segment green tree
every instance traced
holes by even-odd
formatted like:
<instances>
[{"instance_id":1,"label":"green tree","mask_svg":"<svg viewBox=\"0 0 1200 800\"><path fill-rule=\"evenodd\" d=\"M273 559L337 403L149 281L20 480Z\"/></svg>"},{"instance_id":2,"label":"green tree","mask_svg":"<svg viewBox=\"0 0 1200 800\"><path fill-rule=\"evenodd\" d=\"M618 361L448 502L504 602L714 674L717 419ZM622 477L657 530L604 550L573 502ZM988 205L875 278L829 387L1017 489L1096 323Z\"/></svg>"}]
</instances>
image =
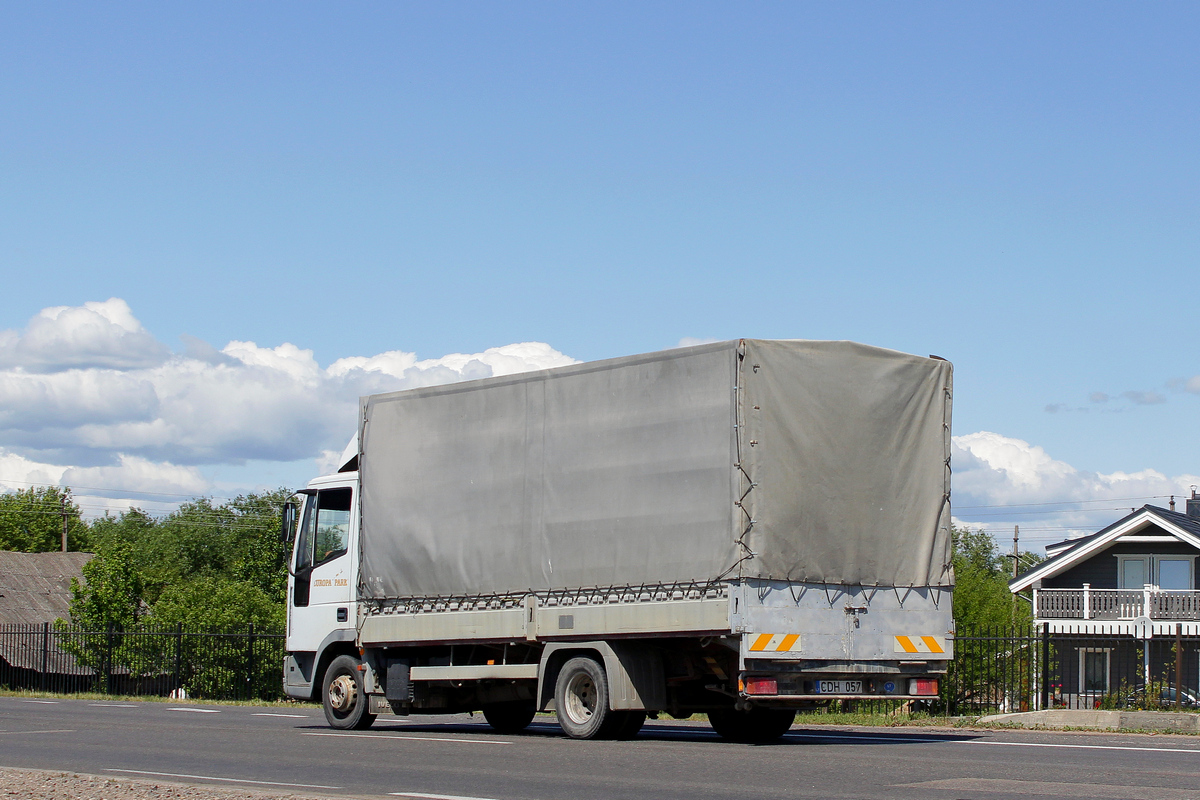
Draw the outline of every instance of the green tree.
<instances>
[{"instance_id":1,"label":"green tree","mask_svg":"<svg viewBox=\"0 0 1200 800\"><path fill-rule=\"evenodd\" d=\"M230 567L230 577L251 583L282 608L285 599L287 578L286 566L291 547L280 539L283 505L294 495L290 489L281 488L273 491L236 497L228 505L235 513L232 539L235 555Z\"/></svg>"},{"instance_id":2,"label":"green tree","mask_svg":"<svg viewBox=\"0 0 1200 800\"><path fill-rule=\"evenodd\" d=\"M252 624L261 633L281 633L284 627L285 613L283 606L252 582L219 576L206 575L169 587L162 593L145 621L148 626L161 629L170 629L181 624L188 630L204 631L243 632Z\"/></svg>"},{"instance_id":3,"label":"green tree","mask_svg":"<svg viewBox=\"0 0 1200 800\"><path fill-rule=\"evenodd\" d=\"M955 526L952 530L953 557L956 579L953 603L956 628L963 631L990 626L1005 627L1028 624L1031 620L1029 604L1013 596L1007 585L1012 576L1011 559L1001 552L994 538L983 530L972 530ZM1030 553L1023 553L1021 560L1023 567L1040 559Z\"/></svg>"},{"instance_id":4,"label":"green tree","mask_svg":"<svg viewBox=\"0 0 1200 800\"><path fill-rule=\"evenodd\" d=\"M1012 560L1001 551L995 539L985 531L954 527L952 531L953 559L956 577L953 600L955 627L959 638L955 645L955 657L942 690L942 697L951 713L962 703L969 702L972 708L1000 708L1022 703L1030 690L1034 653L1028 637L1021 635L1031 621L1030 604L1012 595L1007 586L1012 574ZM1038 558L1027 552L1020 560L1023 566Z\"/></svg>"},{"instance_id":5,"label":"green tree","mask_svg":"<svg viewBox=\"0 0 1200 800\"><path fill-rule=\"evenodd\" d=\"M142 614L143 580L134 563L132 548L128 542L117 541L82 567L84 582L72 577L71 584L72 599L69 606L71 621L76 627L92 631L102 631L110 629L124 630L132 628Z\"/></svg>"},{"instance_id":6,"label":"green tree","mask_svg":"<svg viewBox=\"0 0 1200 800\"><path fill-rule=\"evenodd\" d=\"M223 578L250 583L277 602L282 603L286 584L285 557L286 545L280 542L280 517L283 504L292 494L288 489L240 496L220 505L207 498L193 500L147 527L123 519L122 536L138 542L139 567L145 577L147 602L154 604L168 587L180 585L198 577Z\"/></svg>"},{"instance_id":7,"label":"green tree","mask_svg":"<svg viewBox=\"0 0 1200 800\"><path fill-rule=\"evenodd\" d=\"M167 630L178 628L195 633L246 634L235 637L188 636L181 639L180 669L183 687L194 697L272 696L278 692L281 643L260 635L284 633L285 625L284 607L252 582L208 575L165 589L145 621L148 628ZM164 650L161 638L147 639L147 652L141 655L143 663L169 663L171 653Z\"/></svg>"},{"instance_id":8,"label":"green tree","mask_svg":"<svg viewBox=\"0 0 1200 800\"><path fill-rule=\"evenodd\" d=\"M81 518L79 507L72 501L70 488L48 486L17 490L0 494L0 550L27 552L48 552L61 550L64 513L67 521L68 549L74 551L87 550L89 528Z\"/></svg>"}]
</instances>

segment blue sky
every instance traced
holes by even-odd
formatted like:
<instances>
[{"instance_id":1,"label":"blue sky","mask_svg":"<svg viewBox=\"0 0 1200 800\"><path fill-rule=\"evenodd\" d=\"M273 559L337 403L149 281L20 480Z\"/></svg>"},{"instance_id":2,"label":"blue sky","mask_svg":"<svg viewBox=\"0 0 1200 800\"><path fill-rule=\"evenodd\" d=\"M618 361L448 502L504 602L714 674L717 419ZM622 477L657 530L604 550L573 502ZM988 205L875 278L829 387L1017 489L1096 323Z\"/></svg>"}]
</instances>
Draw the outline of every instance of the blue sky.
<instances>
[{"instance_id":1,"label":"blue sky","mask_svg":"<svg viewBox=\"0 0 1200 800\"><path fill-rule=\"evenodd\" d=\"M847 339L951 359L956 366L955 434L989 433L1024 444L1088 477L1156 471L1133 495L1156 495L1199 474L1200 360L1195 296L1200 234L1200 12L1194 4L985 4L243 4L0 4L0 256L7 292L0 316L11 379L0 396L0 451L39 464L112 470L137 453L145 472L194 469L178 492L302 481L339 428L306 412L273 434L304 445L238 448L236 424L224 441L154 448L78 408L70 421L28 421L13 381L28 373L135 369L133 362L45 366L80 338L56 334L59 349L31 367L31 322L43 309L122 299L135 323L113 348L165 349L221 352L231 341L310 350L317 366L399 350L432 360L525 342L545 343L528 364L599 358L671 347L686 337ZM1025 493L987 488L985 478L1020 483L1019 466L993 458L988 476L963 483L965 504L1117 498L1134 484L1113 479L1041 484ZM91 474L130 484L132 472Z\"/></svg>"}]
</instances>

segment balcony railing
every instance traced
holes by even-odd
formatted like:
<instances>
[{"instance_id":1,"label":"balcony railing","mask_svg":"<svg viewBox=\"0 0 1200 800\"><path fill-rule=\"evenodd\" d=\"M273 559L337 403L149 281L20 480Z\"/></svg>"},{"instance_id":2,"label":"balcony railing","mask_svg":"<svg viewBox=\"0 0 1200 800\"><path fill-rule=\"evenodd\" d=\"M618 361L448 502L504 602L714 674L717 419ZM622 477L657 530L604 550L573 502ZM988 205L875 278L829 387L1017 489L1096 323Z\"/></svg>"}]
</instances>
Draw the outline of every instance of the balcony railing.
<instances>
[{"instance_id":1,"label":"balcony railing","mask_svg":"<svg viewBox=\"0 0 1200 800\"><path fill-rule=\"evenodd\" d=\"M1142 616L1154 620L1200 620L1200 590L1156 590L1149 587L1142 589L1092 589L1088 583L1081 589L1034 589L1034 599L1036 618L1044 619L1132 620Z\"/></svg>"}]
</instances>

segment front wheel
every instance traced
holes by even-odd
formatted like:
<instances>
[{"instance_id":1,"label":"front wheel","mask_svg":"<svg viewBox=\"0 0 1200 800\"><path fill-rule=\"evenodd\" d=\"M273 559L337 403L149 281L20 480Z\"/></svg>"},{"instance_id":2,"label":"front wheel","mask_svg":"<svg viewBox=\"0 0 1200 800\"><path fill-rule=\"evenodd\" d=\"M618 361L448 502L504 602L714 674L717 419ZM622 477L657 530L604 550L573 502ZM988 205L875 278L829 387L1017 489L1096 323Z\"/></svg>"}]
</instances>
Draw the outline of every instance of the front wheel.
<instances>
[{"instance_id":1,"label":"front wheel","mask_svg":"<svg viewBox=\"0 0 1200 800\"><path fill-rule=\"evenodd\" d=\"M362 673L359 669L361 662L351 656L343 655L334 659L326 671L323 683L323 707L326 718L330 726L336 729L364 729L370 727L375 719L375 715L368 713L369 698L364 690Z\"/></svg>"},{"instance_id":2,"label":"front wheel","mask_svg":"<svg viewBox=\"0 0 1200 800\"><path fill-rule=\"evenodd\" d=\"M713 710L708 713L710 724L715 732L728 741L743 743L763 743L773 741L784 735L793 724L796 712L794 709L777 709L754 707L747 711L740 711L732 709Z\"/></svg>"}]
</instances>

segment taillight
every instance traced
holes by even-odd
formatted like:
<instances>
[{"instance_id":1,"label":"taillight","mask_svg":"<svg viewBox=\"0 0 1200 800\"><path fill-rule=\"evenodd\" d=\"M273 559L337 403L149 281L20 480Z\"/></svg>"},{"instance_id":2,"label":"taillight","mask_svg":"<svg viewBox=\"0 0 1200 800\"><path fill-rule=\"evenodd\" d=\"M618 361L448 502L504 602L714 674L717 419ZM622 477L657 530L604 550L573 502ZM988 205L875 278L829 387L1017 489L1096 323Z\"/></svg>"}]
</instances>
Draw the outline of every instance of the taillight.
<instances>
[{"instance_id":1,"label":"taillight","mask_svg":"<svg viewBox=\"0 0 1200 800\"><path fill-rule=\"evenodd\" d=\"M909 695L938 695L938 680L934 678L915 678L908 681Z\"/></svg>"},{"instance_id":2,"label":"taillight","mask_svg":"<svg viewBox=\"0 0 1200 800\"><path fill-rule=\"evenodd\" d=\"M744 679L744 690L746 694L755 695L778 695L778 681L773 678L749 677Z\"/></svg>"}]
</instances>

